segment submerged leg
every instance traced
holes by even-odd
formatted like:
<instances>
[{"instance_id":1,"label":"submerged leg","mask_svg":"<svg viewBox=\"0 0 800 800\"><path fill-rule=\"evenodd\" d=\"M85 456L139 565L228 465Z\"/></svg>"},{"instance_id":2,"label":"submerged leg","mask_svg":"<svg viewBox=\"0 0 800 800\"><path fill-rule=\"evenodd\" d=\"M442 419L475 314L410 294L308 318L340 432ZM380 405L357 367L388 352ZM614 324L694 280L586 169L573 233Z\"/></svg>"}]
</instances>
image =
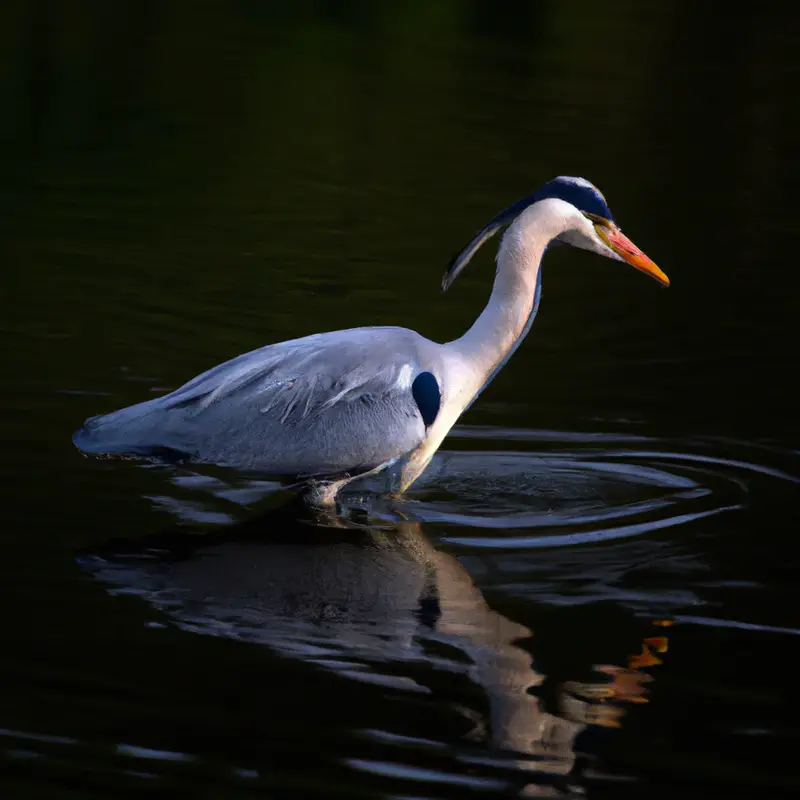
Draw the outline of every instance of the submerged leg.
<instances>
[{"instance_id":1,"label":"submerged leg","mask_svg":"<svg viewBox=\"0 0 800 800\"><path fill-rule=\"evenodd\" d=\"M336 496L341 487L352 479L343 479L336 481L315 481L308 484L302 493L302 498L305 504L311 508L326 509L330 510L336 508Z\"/></svg>"},{"instance_id":2,"label":"submerged leg","mask_svg":"<svg viewBox=\"0 0 800 800\"><path fill-rule=\"evenodd\" d=\"M311 481L305 487L302 494L303 499L306 504L313 508L329 509L336 506L336 495L349 483L371 477L384 471L396 463L397 459L393 459L366 471L336 479Z\"/></svg>"}]
</instances>

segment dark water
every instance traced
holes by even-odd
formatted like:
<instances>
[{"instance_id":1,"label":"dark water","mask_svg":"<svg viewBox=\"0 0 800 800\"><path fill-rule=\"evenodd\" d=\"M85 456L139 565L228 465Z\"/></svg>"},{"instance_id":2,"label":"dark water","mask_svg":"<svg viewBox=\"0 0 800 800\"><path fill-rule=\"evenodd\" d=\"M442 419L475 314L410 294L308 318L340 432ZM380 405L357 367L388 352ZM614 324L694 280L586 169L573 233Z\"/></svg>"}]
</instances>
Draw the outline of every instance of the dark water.
<instances>
[{"instance_id":1,"label":"dark water","mask_svg":"<svg viewBox=\"0 0 800 800\"><path fill-rule=\"evenodd\" d=\"M781 4L411 2L396 4L319 3L12 2L0 7L0 238L4 279L0 560L0 771L3 797L449 797L541 795L729 797L796 796L797 536L800 442L796 413L798 51L796 33ZM542 307L529 338L448 439L428 472L401 503L351 493L341 519L310 522L267 483L227 472L84 459L69 442L81 420L174 388L208 366L268 342L360 324L401 324L439 341L459 336L486 301L492 273L488 251L444 297L438 283L449 255L495 212L556 174L584 175L602 188L621 226L673 279L667 292L626 266L563 248L547 256Z\"/></svg>"}]
</instances>

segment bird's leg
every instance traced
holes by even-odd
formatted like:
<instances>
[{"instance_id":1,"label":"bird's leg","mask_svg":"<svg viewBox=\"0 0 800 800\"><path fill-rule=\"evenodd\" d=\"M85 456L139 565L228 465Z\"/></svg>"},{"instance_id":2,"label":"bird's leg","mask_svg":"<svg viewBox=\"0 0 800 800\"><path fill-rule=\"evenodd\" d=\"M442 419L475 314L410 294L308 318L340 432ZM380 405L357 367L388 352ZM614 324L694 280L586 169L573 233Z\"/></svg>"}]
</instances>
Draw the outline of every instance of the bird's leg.
<instances>
[{"instance_id":1,"label":"bird's leg","mask_svg":"<svg viewBox=\"0 0 800 800\"><path fill-rule=\"evenodd\" d=\"M305 487L302 494L302 499L307 506L313 509L321 509L330 511L338 507L336 499L339 492L349 483L369 478L385 471L395 464L395 459L363 472L331 480L317 480L309 482Z\"/></svg>"},{"instance_id":2,"label":"bird's leg","mask_svg":"<svg viewBox=\"0 0 800 800\"><path fill-rule=\"evenodd\" d=\"M347 478L343 480L329 481L316 481L309 483L302 495L302 499L307 506L313 509L320 509L331 510L336 508L336 496L339 490L347 482Z\"/></svg>"}]
</instances>

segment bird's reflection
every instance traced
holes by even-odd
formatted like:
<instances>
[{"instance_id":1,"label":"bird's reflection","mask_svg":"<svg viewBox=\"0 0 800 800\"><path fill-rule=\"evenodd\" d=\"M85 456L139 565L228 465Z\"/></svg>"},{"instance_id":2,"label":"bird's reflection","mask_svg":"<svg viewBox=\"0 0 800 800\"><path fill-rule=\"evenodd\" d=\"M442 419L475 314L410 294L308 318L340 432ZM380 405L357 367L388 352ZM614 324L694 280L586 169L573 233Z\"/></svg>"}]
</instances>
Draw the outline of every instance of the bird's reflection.
<instances>
[{"instance_id":1,"label":"bird's reflection","mask_svg":"<svg viewBox=\"0 0 800 800\"><path fill-rule=\"evenodd\" d=\"M83 560L85 567L115 590L140 595L182 627L195 632L262 643L286 655L310 661L357 679L422 692L431 692L426 680L432 671L447 671L468 677L485 692L489 712L467 711L476 726L471 737L511 754L516 767L566 777L575 766L575 737L588 725L618 726L623 702L646 702L644 683L650 678L638 667L657 662L656 652L665 650L665 639L649 639L627 666L599 666L595 682L564 681L559 687L555 713L545 709L535 691L546 679L535 669L529 628L491 609L459 559L434 547L418 522L403 521L370 525L329 517L324 526L302 522L281 512L226 529L222 535L177 534L123 548L118 544Z\"/></svg>"}]
</instances>

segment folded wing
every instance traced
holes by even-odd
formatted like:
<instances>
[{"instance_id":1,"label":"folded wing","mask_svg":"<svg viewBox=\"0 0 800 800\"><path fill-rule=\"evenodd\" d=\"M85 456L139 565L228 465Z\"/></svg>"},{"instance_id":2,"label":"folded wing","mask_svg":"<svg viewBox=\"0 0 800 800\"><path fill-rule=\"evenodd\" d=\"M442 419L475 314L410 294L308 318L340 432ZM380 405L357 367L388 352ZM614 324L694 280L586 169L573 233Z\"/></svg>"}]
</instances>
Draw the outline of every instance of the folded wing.
<instances>
[{"instance_id":1,"label":"folded wing","mask_svg":"<svg viewBox=\"0 0 800 800\"><path fill-rule=\"evenodd\" d=\"M89 453L182 459L250 469L277 476L328 476L365 471L406 455L421 444L440 404L442 371L435 345L412 331L400 328L362 328L316 335L271 345L238 357L201 374L172 393L89 420L72 438L78 448Z\"/></svg>"}]
</instances>

